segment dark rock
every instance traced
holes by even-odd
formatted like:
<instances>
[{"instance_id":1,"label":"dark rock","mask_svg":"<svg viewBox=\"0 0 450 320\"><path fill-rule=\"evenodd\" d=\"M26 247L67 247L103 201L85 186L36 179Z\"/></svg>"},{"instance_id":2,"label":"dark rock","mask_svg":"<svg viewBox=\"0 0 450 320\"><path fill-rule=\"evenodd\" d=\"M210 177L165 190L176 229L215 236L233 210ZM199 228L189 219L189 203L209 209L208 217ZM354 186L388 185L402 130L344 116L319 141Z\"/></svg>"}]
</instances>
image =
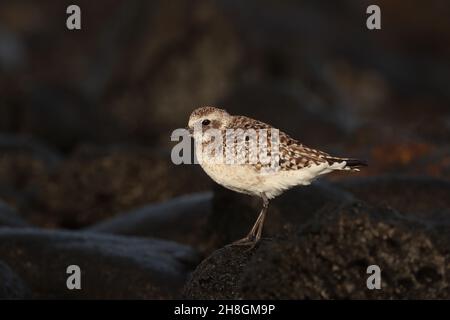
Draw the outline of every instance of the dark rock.
<instances>
[{"instance_id":1,"label":"dark rock","mask_svg":"<svg viewBox=\"0 0 450 320\"><path fill-rule=\"evenodd\" d=\"M336 188L331 184L324 181L316 181L310 186L291 189L270 202L268 213L264 227L263 236L287 235L292 232L296 232L298 226L307 222L319 212L331 209L354 200L353 196L349 193ZM216 187L214 197L213 208L213 212L209 220L208 230L211 230L211 241L212 249L217 248L241 238L246 235L251 228L257 217L262 207L262 202L260 199L236 193L220 187Z\"/></svg>"},{"instance_id":2,"label":"dark rock","mask_svg":"<svg viewBox=\"0 0 450 320\"><path fill-rule=\"evenodd\" d=\"M86 229L87 231L144 237L155 237L175 241L181 243L190 245L200 249L205 245L206 235L211 236L206 230L206 223L212 210L212 192L205 192L203 193L194 194L179 197L160 204L150 205L128 212L119 215L113 218L101 222Z\"/></svg>"},{"instance_id":3,"label":"dark rock","mask_svg":"<svg viewBox=\"0 0 450 320\"><path fill-rule=\"evenodd\" d=\"M31 298L31 291L25 283L8 265L1 261L0 262L0 299L27 299Z\"/></svg>"},{"instance_id":4,"label":"dark rock","mask_svg":"<svg viewBox=\"0 0 450 320\"><path fill-rule=\"evenodd\" d=\"M209 178L205 175L197 174L200 169L196 166L176 166L171 162L169 154L128 147L94 148L86 147L80 149L62 163L51 175L45 176L39 183L37 206L40 210L34 213L32 222L42 226L60 226L71 229L83 227L113 216L119 213L140 207L153 202L163 201L179 195L207 190L209 186ZM196 183L192 184L194 178Z\"/></svg>"},{"instance_id":5,"label":"dark rock","mask_svg":"<svg viewBox=\"0 0 450 320\"><path fill-rule=\"evenodd\" d=\"M38 192L37 182L47 175L51 171L56 167L61 159L61 156L55 151L38 141L29 137L0 134L0 199L7 203L11 206L17 208L19 212L25 214L31 210L32 203Z\"/></svg>"},{"instance_id":6,"label":"dark rock","mask_svg":"<svg viewBox=\"0 0 450 320\"><path fill-rule=\"evenodd\" d=\"M450 271L448 244L444 247L433 242L423 227L406 221L392 211L376 209L360 203L343 206L336 210L321 213L313 222L302 228L299 234L285 239L264 240L252 250L245 247L226 247L215 252L198 266L184 290L185 297L192 299L363 299L417 299L450 298L450 288L446 279ZM381 290L368 290L366 283L368 277L367 266L377 264L381 269Z\"/></svg>"},{"instance_id":7,"label":"dark rock","mask_svg":"<svg viewBox=\"0 0 450 320\"><path fill-rule=\"evenodd\" d=\"M4 203L0 201L0 227L6 226L11 227L23 227L28 226L27 222L26 222L20 217L17 214L14 210Z\"/></svg>"},{"instance_id":8,"label":"dark rock","mask_svg":"<svg viewBox=\"0 0 450 320\"><path fill-rule=\"evenodd\" d=\"M388 206L409 217L423 220L429 223L440 224L446 223L450 225L450 181L430 177L408 176L377 176L379 177L350 178L336 182L338 186L352 193L358 198L374 206Z\"/></svg>"},{"instance_id":9,"label":"dark rock","mask_svg":"<svg viewBox=\"0 0 450 320\"><path fill-rule=\"evenodd\" d=\"M183 284L188 273L197 261L197 255L190 247L167 241L152 239L127 238L118 236L56 231L42 231L35 229L16 229L2 228L0 232L0 255L32 288L33 298L76 298L99 299L157 299L177 297L180 288ZM81 267L81 290L68 290L66 286L67 276L66 271L68 266L73 264Z\"/></svg>"},{"instance_id":10,"label":"dark rock","mask_svg":"<svg viewBox=\"0 0 450 320\"><path fill-rule=\"evenodd\" d=\"M56 166L62 157L55 151L38 141L29 137L0 134L0 183L19 187L26 184L29 180L38 175L43 171L47 170Z\"/></svg>"}]
</instances>

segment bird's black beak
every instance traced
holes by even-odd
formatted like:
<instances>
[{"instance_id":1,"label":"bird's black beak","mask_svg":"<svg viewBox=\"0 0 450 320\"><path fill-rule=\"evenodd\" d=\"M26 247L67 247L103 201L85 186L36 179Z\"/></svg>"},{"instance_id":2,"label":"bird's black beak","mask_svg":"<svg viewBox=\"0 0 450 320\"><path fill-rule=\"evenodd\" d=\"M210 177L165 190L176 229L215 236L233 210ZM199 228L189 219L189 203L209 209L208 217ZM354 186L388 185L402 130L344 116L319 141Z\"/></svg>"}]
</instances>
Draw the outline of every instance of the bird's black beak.
<instances>
[{"instance_id":1,"label":"bird's black beak","mask_svg":"<svg viewBox=\"0 0 450 320\"><path fill-rule=\"evenodd\" d=\"M193 135L193 131L195 131L191 128L187 127L184 128L189 132L190 137L191 136Z\"/></svg>"}]
</instances>

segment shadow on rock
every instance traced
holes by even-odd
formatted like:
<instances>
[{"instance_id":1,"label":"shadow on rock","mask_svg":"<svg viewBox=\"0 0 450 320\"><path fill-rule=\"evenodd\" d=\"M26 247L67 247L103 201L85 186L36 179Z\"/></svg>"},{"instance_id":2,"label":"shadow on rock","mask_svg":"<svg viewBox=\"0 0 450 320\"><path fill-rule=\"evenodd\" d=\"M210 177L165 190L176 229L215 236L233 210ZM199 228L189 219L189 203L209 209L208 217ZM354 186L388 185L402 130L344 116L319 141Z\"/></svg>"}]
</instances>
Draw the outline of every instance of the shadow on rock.
<instances>
[{"instance_id":1,"label":"shadow on rock","mask_svg":"<svg viewBox=\"0 0 450 320\"><path fill-rule=\"evenodd\" d=\"M122 214L89 227L85 231L144 237L155 237L175 241L179 243L187 244L203 251L207 245L207 236L210 236L206 229L206 225L212 211L212 200L213 196L212 192L206 192L189 195L181 196L159 204L150 205L128 212Z\"/></svg>"}]
</instances>

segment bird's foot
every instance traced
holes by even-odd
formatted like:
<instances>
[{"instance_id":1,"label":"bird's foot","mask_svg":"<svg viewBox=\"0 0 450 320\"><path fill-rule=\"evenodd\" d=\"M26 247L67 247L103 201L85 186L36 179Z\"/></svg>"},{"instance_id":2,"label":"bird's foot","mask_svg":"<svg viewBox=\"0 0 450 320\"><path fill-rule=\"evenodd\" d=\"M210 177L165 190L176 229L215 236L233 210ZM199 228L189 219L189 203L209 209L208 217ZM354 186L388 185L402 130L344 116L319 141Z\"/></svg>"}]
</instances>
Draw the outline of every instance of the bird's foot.
<instances>
[{"instance_id":1,"label":"bird's foot","mask_svg":"<svg viewBox=\"0 0 450 320\"><path fill-rule=\"evenodd\" d=\"M243 252L249 252L253 250L257 245L259 242L259 238L257 238L254 236L247 236L230 244L225 247L235 247L239 246L244 247L249 247Z\"/></svg>"},{"instance_id":2,"label":"bird's foot","mask_svg":"<svg viewBox=\"0 0 450 320\"><path fill-rule=\"evenodd\" d=\"M256 244L258 240L254 237L250 236L247 236L243 238L233 242L227 246L248 246Z\"/></svg>"}]
</instances>

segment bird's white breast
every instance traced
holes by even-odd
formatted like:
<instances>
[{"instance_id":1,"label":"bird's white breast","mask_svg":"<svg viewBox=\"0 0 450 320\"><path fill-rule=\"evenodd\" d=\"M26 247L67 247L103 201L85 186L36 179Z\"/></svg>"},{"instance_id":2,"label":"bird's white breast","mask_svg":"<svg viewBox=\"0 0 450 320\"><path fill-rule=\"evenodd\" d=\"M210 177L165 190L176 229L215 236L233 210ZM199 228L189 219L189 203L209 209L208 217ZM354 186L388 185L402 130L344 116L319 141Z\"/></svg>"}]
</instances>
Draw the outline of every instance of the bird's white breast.
<instances>
[{"instance_id":1,"label":"bird's white breast","mask_svg":"<svg viewBox=\"0 0 450 320\"><path fill-rule=\"evenodd\" d=\"M211 163L206 161L201 163L202 168L214 181L223 186L234 191L259 196L263 193L270 199L276 197L285 190L297 185L309 185L314 179L320 175L328 173L334 170L340 170L346 166L345 162L330 164L324 163L297 170L292 170L288 171L280 170L267 173L255 170L252 165L238 165Z\"/></svg>"}]
</instances>

